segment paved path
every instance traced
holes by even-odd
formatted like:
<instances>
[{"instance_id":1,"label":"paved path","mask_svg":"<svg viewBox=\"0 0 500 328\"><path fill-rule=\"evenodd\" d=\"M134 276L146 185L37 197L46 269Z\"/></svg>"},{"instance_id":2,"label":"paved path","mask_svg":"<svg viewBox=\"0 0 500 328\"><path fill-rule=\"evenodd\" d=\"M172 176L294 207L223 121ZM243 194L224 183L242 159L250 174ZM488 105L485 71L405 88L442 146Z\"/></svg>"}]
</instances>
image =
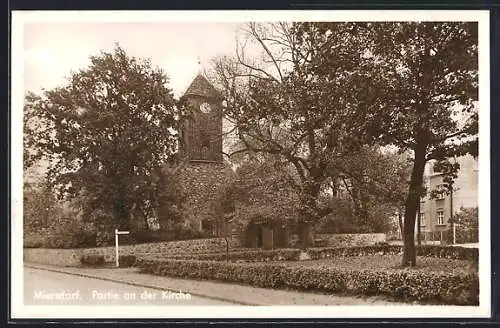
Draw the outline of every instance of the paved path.
<instances>
[{"instance_id":1,"label":"paved path","mask_svg":"<svg viewBox=\"0 0 500 328\"><path fill-rule=\"evenodd\" d=\"M57 267L30 263L25 265L25 271L37 268L40 276L40 269L47 271L47 275L51 275L56 271L60 273L76 275L87 278L99 279L137 286L143 288L149 288L163 291L168 290L175 292L182 291L194 296L211 299L215 301L222 301L246 305L397 305L402 303L390 302L380 297L358 297L330 295L292 291L267 289L241 285L209 281L202 281L174 278L140 273L136 268L108 268L104 269L98 268ZM25 277L25 284L31 285L30 289L34 289L30 276Z\"/></svg>"},{"instance_id":2,"label":"paved path","mask_svg":"<svg viewBox=\"0 0 500 328\"><path fill-rule=\"evenodd\" d=\"M142 287L126 284L56 272L25 267L24 272L24 301L25 305L135 305L164 305L168 306L177 305L238 305L234 303L190 295L185 292L181 294L177 291L174 293L168 291Z\"/></svg>"}]
</instances>

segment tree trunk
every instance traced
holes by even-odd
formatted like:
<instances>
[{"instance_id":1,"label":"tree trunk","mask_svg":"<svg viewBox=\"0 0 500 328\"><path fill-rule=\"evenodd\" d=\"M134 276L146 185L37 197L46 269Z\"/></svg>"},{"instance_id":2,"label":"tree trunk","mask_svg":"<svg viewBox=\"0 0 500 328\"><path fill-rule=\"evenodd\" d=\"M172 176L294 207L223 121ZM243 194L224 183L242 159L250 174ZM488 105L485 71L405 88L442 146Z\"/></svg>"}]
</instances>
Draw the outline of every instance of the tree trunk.
<instances>
[{"instance_id":1,"label":"tree trunk","mask_svg":"<svg viewBox=\"0 0 500 328\"><path fill-rule=\"evenodd\" d=\"M317 207L316 201L320 190L320 184L313 179L312 181L306 184L305 192L301 201L302 205L301 212L299 215L300 220L298 226L299 243L302 249L305 249L312 246L314 241L313 234L313 227L316 222L318 218Z\"/></svg>"},{"instance_id":2,"label":"tree trunk","mask_svg":"<svg viewBox=\"0 0 500 328\"><path fill-rule=\"evenodd\" d=\"M426 162L425 155L426 157L426 145L417 144L415 151L415 159L412 171L410 185L405 207L404 231L403 240L403 251L402 266L406 267L409 266L416 266L415 232L415 223L417 207L420 201L421 189L423 181L423 175Z\"/></svg>"},{"instance_id":3,"label":"tree trunk","mask_svg":"<svg viewBox=\"0 0 500 328\"><path fill-rule=\"evenodd\" d=\"M403 223L402 214L400 211L398 214L398 222L400 230L401 238L403 239L404 234L403 227Z\"/></svg>"},{"instance_id":4,"label":"tree trunk","mask_svg":"<svg viewBox=\"0 0 500 328\"><path fill-rule=\"evenodd\" d=\"M144 226L144 230L148 230L149 226L147 215L144 215L143 222Z\"/></svg>"},{"instance_id":5,"label":"tree trunk","mask_svg":"<svg viewBox=\"0 0 500 328\"><path fill-rule=\"evenodd\" d=\"M416 216L417 224L417 244L420 245L421 245L421 226L420 213L421 209L420 202L420 196L419 194L419 199L417 207L417 218Z\"/></svg>"}]
</instances>

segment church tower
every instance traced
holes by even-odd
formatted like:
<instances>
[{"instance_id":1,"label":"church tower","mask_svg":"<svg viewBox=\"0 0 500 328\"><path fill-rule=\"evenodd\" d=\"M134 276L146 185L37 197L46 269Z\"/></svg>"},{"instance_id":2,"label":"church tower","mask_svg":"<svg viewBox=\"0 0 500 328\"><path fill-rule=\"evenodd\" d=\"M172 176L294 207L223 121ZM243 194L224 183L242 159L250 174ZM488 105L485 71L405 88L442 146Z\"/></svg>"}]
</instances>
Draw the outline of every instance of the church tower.
<instances>
[{"instance_id":1,"label":"church tower","mask_svg":"<svg viewBox=\"0 0 500 328\"><path fill-rule=\"evenodd\" d=\"M223 98L202 74L198 74L187 89L183 97L188 106L188 117L184 122L182 126L181 133L180 148L182 156L192 162L207 162L222 163L222 127L223 111L222 104Z\"/></svg>"},{"instance_id":2,"label":"church tower","mask_svg":"<svg viewBox=\"0 0 500 328\"><path fill-rule=\"evenodd\" d=\"M234 173L229 165L223 161L223 129L222 125L223 119L223 98L203 75L198 74L189 86L181 99L185 101L188 108L187 117L181 125L179 136L179 151L182 163L179 172L179 180L186 196L184 217L186 221L185 224L202 233L207 237L219 236L221 232L220 219L213 210L213 206L222 187L234 178Z\"/></svg>"}]
</instances>

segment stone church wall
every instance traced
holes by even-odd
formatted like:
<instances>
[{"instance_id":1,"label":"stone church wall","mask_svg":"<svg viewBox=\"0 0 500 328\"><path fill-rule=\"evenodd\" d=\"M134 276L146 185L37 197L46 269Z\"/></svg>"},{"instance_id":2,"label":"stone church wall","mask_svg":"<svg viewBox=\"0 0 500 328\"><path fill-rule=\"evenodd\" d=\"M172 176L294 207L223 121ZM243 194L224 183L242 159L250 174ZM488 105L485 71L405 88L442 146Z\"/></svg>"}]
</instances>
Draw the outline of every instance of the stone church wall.
<instances>
[{"instance_id":1,"label":"stone church wall","mask_svg":"<svg viewBox=\"0 0 500 328\"><path fill-rule=\"evenodd\" d=\"M204 220L210 220L215 221L220 218L216 218L213 212L213 205L223 185L235 178L235 174L229 166L223 163L197 162L191 162L178 171L179 181L187 198L185 205L185 218L192 227L197 229L201 229L201 222Z\"/></svg>"}]
</instances>

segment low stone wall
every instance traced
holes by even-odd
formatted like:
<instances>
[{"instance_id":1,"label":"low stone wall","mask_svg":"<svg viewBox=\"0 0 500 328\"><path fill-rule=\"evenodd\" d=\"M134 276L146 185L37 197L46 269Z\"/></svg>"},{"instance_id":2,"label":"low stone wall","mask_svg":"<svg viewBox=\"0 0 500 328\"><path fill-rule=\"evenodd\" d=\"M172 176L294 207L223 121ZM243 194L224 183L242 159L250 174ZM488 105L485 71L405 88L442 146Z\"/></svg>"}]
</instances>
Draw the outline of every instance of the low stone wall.
<instances>
[{"instance_id":1,"label":"low stone wall","mask_svg":"<svg viewBox=\"0 0 500 328\"><path fill-rule=\"evenodd\" d=\"M119 248L120 255L136 255L157 254L155 255L168 254L195 254L202 253L221 252L225 251L226 244L224 238L210 238L208 239L202 239L140 244L132 245L124 245ZM105 261L111 262L115 260L115 249L113 245L109 247L103 247L79 249L59 249L27 248L24 249L24 261L27 262L61 266L80 266L80 256L93 254L105 256ZM238 246L237 241L231 238L229 247L234 248Z\"/></svg>"},{"instance_id":2,"label":"low stone wall","mask_svg":"<svg viewBox=\"0 0 500 328\"><path fill-rule=\"evenodd\" d=\"M156 256L167 255L174 255L210 253L225 252L225 240L222 238L210 238L208 239L202 239L140 244L120 246L120 255L140 255L155 254ZM60 249L24 248L24 261L28 262L61 266L76 266L80 265L80 256L95 254L104 256L106 261L113 262L115 259L115 250L113 246L105 247L78 249ZM386 235L382 234L319 234L314 238L324 240L325 244L319 247L344 247L367 246L386 241ZM230 241L230 249L238 248L238 240L233 237Z\"/></svg>"},{"instance_id":3,"label":"low stone wall","mask_svg":"<svg viewBox=\"0 0 500 328\"><path fill-rule=\"evenodd\" d=\"M321 240L321 242L325 244L317 246L328 247L343 247L368 246L373 245L377 243L386 242L386 234L382 233L367 233L365 234L317 234L315 237L316 240Z\"/></svg>"},{"instance_id":4,"label":"low stone wall","mask_svg":"<svg viewBox=\"0 0 500 328\"><path fill-rule=\"evenodd\" d=\"M23 259L25 263L32 263L45 264L59 266L80 266L80 258L83 253L83 249L55 249L33 248L25 248L23 252Z\"/></svg>"},{"instance_id":5,"label":"low stone wall","mask_svg":"<svg viewBox=\"0 0 500 328\"><path fill-rule=\"evenodd\" d=\"M188 240L153 243L147 243L141 244L120 246L120 255L126 255L159 254L182 254L191 253L195 254L200 253L221 252L225 250L226 244L224 238L211 238L207 239L202 239ZM111 247L101 247L84 249L84 254L93 254L104 255L106 261L113 261L115 249L112 245ZM237 247L236 241L230 239L230 247L232 248Z\"/></svg>"}]
</instances>

